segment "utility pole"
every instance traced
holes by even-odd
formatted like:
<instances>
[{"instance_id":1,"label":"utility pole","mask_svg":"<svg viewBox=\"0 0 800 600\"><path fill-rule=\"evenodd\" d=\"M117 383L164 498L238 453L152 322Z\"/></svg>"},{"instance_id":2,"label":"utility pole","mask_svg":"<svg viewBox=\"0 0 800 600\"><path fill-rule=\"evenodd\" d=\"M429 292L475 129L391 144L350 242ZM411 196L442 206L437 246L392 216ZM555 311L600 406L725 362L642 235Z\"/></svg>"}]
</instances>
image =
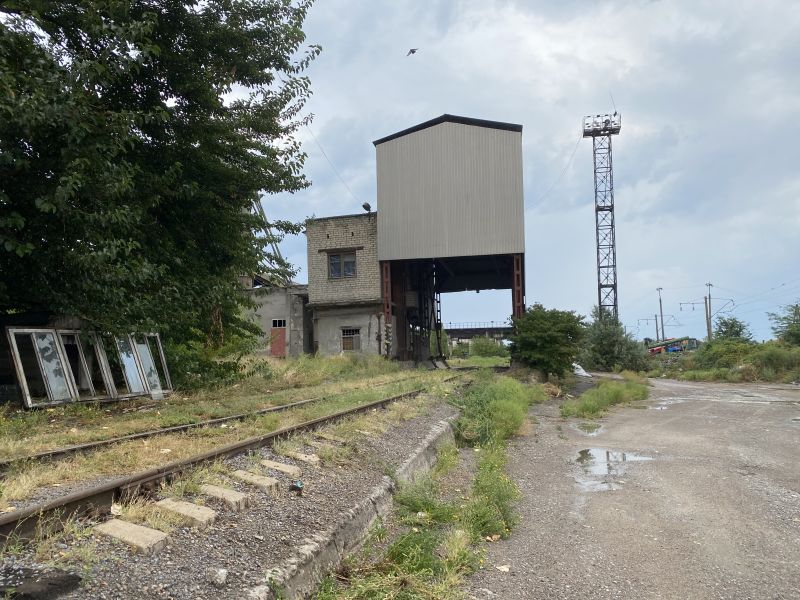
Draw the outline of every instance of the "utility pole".
<instances>
[{"instance_id":1,"label":"utility pole","mask_svg":"<svg viewBox=\"0 0 800 600\"><path fill-rule=\"evenodd\" d=\"M711 283L704 284L708 287L707 306L707 330L708 342L712 341L712 318L711 295L711 289L714 285Z\"/></svg>"},{"instance_id":2,"label":"utility pole","mask_svg":"<svg viewBox=\"0 0 800 600\"><path fill-rule=\"evenodd\" d=\"M656 327L656 342L661 341L661 339L659 336L659 325L658 316L659 315L655 314L654 319ZM662 327L662 331L661 332L663 336L663 325Z\"/></svg>"},{"instance_id":3,"label":"utility pole","mask_svg":"<svg viewBox=\"0 0 800 600\"><path fill-rule=\"evenodd\" d=\"M665 334L664 322L663 311L663 307L662 303L661 292L663 288L659 287L657 290L659 297L659 307L661 318L661 333L664 340L666 339Z\"/></svg>"}]
</instances>

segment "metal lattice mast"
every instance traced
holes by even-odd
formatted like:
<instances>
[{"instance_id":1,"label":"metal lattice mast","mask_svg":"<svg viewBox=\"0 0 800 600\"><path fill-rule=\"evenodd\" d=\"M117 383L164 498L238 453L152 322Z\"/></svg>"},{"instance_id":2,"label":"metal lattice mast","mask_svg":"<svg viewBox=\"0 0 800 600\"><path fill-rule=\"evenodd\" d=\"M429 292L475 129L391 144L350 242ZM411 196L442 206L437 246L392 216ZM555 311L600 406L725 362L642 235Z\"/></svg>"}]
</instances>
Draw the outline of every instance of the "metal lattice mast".
<instances>
[{"instance_id":1,"label":"metal lattice mast","mask_svg":"<svg viewBox=\"0 0 800 600\"><path fill-rule=\"evenodd\" d=\"M583 137L591 137L593 141L593 149L595 196L596 237L598 294L598 307L601 315L609 313L618 319L617 276L615 233L612 148L611 136L618 134L621 128L621 116L616 112L612 115L597 115L584 118L583 129Z\"/></svg>"}]
</instances>

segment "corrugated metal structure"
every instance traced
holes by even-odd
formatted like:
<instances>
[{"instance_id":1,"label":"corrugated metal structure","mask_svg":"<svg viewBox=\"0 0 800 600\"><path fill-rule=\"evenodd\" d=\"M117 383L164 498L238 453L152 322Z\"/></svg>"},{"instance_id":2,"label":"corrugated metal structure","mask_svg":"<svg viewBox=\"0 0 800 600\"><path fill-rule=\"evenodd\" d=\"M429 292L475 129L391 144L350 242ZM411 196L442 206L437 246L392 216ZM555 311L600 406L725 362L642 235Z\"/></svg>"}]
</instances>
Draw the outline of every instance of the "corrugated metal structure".
<instances>
[{"instance_id":1,"label":"corrugated metal structure","mask_svg":"<svg viewBox=\"0 0 800 600\"><path fill-rule=\"evenodd\" d=\"M524 203L523 199L521 125L445 115L375 141L377 159L378 255L381 266L381 285L386 331L382 341L400 358L420 360L428 354L430 332L441 330L440 293L489 289L512 289L512 315L519 316L524 310Z\"/></svg>"},{"instance_id":2,"label":"corrugated metal structure","mask_svg":"<svg viewBox=\"0 0 800 600\"><path fill-rule=\"evenodd\" d=\"M524 253L524 217L521 136L522 126L444 115L433 120L374 142L377 156L378 245L380 260L398 260Z\"/></svg>"}]
</instances>

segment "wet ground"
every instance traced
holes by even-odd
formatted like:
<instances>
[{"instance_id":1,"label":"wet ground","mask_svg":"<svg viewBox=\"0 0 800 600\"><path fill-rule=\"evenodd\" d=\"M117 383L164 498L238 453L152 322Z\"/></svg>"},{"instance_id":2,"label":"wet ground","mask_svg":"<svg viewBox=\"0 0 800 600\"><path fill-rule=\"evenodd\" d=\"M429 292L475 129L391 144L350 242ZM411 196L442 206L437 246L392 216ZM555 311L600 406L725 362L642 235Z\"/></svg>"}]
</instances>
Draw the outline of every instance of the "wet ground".
<instances>
[{"instance_id":1,"label":"wet ground","mask_svg":"<svg viewBox=\"0 0 800 600\"><path fill-rule=\"evenodd\" d=\"M475 598L730 598L800 599L800 386L715 384L656 380L649 401L616 408L600 421L602 428L580 427L585 421L560 419L556 402L533 407L539 424L529 436L516 439L508 468L525 495L520 508L522 521L508 541L488 545L487 566L471 578L469 593Z\"/></svg>"}]
</instances>

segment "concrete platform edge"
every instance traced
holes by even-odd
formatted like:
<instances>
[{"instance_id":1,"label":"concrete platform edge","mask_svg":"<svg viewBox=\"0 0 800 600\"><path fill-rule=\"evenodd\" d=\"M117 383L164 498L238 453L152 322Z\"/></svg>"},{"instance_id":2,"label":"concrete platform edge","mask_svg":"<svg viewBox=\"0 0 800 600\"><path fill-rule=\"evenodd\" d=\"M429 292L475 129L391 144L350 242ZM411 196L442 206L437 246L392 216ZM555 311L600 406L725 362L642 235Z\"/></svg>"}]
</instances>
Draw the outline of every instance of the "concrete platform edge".
<instances>
[{"instance_id":1,"label":"concrete platform edge","mask_svg":"<svg viewBox=\"0 0 800 600\"><path fill-rule=\"evenodd\" d=\"M393 507L393 495L396 489L395 482L388 477L384 477L368 496L347 512L344 517L326 532L307 538L292 557L268 573L264 584L251 589L246 596L249 600L273 600L279 598L291 600L309 597L327 574L339 566L344 559L362 545L376 520L385 518ZM412 482L430 470L436 464L438 447L448 442L454 442L453 422L454 418L437 422L423 441L401 465L396 472L395 479L400 482Z\"/></svg>"}]
</instances>

